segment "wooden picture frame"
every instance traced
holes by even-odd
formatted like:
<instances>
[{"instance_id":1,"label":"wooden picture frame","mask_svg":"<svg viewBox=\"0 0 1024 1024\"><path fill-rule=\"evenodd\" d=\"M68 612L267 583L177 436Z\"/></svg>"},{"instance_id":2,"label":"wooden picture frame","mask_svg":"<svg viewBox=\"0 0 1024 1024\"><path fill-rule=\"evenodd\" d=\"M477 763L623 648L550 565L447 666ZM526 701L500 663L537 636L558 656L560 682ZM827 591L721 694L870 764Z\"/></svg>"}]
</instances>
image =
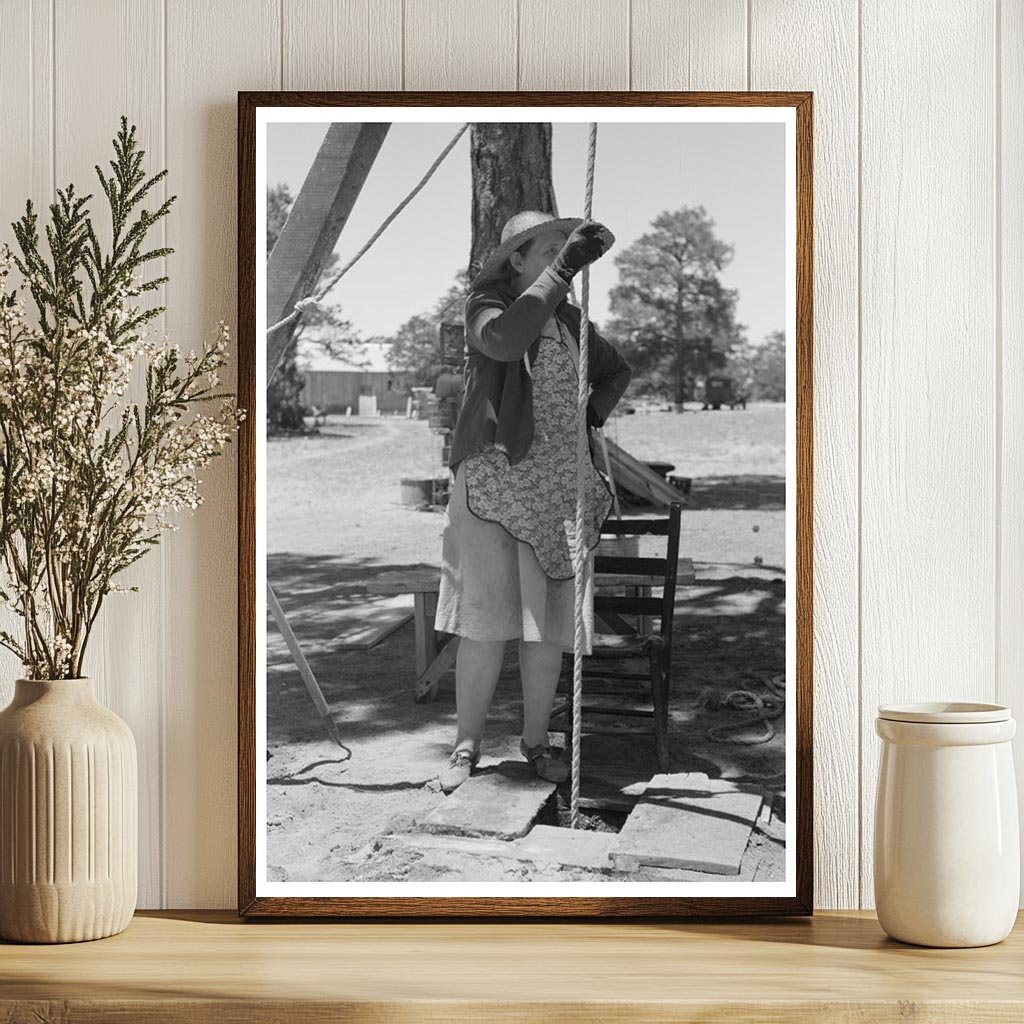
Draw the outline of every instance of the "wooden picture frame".
<instances>
[{"instance_id":1,"label":"wooden picture frame","mask_svg":"<svg viewBox=\"0 0 1024 1024\"><path fill-rule=\"evenodd\" d=\"M342 918L666 917L776 915L808 915L813 912L812 769L812 538L813 534L812 417L812 93L806 92L238 92L238 402L249 412L241 428L238 471L238 912L245 917L328 916ZM681 110L760 111L787 123L787 180L795 185L787 203L790 244L786 279L795 282L795 298L786 301L795 325L795 337L786 331L787 346L795 347L795 389L787 390L786 407L796 431L789 455L795 468L794 502L786 500L794 519L795 608L787 603L786 621L795 623L795 652L786 651L797 678L787 680L787 752L795 781L795 799L788 791L787 838L794 853L784 895L744 895L738 884L735 894L689 896L678 884L669 895L547 895L404 895L398 882L393 895L269 894L267 879L257 877L257 849L264 823L258 819L257 787L268 753L259 746L258 616L264 608L258 592L257 551L258 433L267 419L263 401L257 401L257 353L264 344L257 327L270 321L257 305L267 299L258 288L257 203L266 201L257 191L260 155L257 151L258 121L270 109L305 108L312 120L323 120L325 108L402 108L411 112L444 109L446 121L463 121L462 107L501 113L505 108L574 108L574 121L596 121L587 108L661 108L667 120L682 118Z\"/></svg>"}]
</instances>

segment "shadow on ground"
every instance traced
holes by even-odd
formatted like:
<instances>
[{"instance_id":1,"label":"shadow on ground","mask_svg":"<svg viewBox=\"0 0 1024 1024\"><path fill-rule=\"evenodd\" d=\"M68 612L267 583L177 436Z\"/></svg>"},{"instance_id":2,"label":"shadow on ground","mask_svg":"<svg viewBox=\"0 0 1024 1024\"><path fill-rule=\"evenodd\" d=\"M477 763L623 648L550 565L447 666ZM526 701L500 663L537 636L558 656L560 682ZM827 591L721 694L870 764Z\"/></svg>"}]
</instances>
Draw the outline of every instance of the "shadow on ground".
<instances>
[{"instance_id":1,"label":"shadow on ground","mask_svg":"<svg viewBox=\"0 0 1024 1024\"><path fill-rule=\"evenodd\" d=\"M268 559L269 577L328 702L345 747L340 749L328 736L274 621L268 617L267 700L268 859L283 880L343 878L345 857L396 823L410 823L438 802L432 783L455 737L456 709L451 671L433 703L414 702L414 624L410 620L369 650L347 651L339 648L339 632L369 618L366 598L352 591L355 584L411 566L294 554L276 554ZM723 697L738 689L763 691L765 680L784 671L785 584L767 568L755 576L734 575L735 567L703 565L701 572L722 574L678 591L672 679L671 748L673 772L694 772L784 790L785 719L775 721L776 736L769 743L742 742L762 734L763 722L735 733L735 742L708 739L708 729L742 723L749 714L703 703L711 690ZM645 720L596 715L584 720L582 796L602 800L638 790L659 771ZM509 643L483 746L484 762L520 759L521 695L515 644Z\"/></svg>"}]
</instances>

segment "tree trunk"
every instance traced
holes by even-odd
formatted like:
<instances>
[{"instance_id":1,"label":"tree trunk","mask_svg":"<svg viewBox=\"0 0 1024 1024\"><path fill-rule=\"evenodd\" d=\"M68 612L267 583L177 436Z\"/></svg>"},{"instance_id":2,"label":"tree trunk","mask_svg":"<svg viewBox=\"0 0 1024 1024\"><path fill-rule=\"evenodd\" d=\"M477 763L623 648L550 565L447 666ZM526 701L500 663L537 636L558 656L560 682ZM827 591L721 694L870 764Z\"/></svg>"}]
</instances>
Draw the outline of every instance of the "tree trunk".
<instances>
[{"instance_id":1,"label":"tree trunk","mask_svg":"<svg viewBox=\"0 0 1024 1024\"><path fill-rule=\"evenodd\" d=\"M685 335L684 322L685 314L680 293L676 306L674 327L675 339L675 401L680 412L684 411L684 404L686 398L685 365Z\"/></svg>"},{"instance_id":2,"label":"tree trunk","mask_svg":"<svg viewBox=\"0 0 1024 1024\"><path fill-rule=\"evenodd\" d=\"M476 275L488 253L499 244L502 225L515 213L528 209L558 215L551 178L551 123L474 123L471 127L472 210L471 215L472 237L469 264L470 281Z\"/></svg>"}]
</instances>

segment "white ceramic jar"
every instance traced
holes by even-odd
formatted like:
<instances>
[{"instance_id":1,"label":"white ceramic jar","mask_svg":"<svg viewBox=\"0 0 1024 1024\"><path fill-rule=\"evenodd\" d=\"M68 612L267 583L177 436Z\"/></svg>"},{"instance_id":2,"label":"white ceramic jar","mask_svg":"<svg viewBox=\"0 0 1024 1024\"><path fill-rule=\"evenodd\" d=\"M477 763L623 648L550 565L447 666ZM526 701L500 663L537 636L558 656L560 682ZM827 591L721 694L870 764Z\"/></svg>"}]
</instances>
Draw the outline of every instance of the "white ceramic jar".
<instances>
[{"instance_id":1,"label":"white ceramic jar","mask_svg":"<svg viewBox=\"0 0 1024 1024\"><path fill-rule=\"evenodd\" d=\"M874 856L874 894L879 923L890 936L904 942L933 947L969 947L989 945L1003 940L1013 927L1018 908L1020 884L1018 810L1011 741L1017 727L1008 707L994 704L952 702L879 706L875 729L883 741L875 811Z\"/></svg>"}]
</instances>

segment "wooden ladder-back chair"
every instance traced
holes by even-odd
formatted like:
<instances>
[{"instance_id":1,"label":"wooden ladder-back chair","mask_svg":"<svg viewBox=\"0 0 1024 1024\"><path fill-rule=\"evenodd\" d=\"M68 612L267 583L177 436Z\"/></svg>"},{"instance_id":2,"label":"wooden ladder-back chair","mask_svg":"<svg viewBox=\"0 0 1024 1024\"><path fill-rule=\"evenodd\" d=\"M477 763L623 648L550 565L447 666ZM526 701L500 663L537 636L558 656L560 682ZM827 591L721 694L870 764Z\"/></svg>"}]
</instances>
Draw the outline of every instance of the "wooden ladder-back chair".
<instances>
[{"instance_id":1,"label":"wooden ladder-back chair","mask_svg":"<svg viewBox=\"0 0 1024 1024\"><path fill-rule=\"evenodd\" d=\"M606 519L601 535L620 538L656 535L666 537L664 558L626 554L594 554L594 617L619 632L594 634L593 654L585 659L583 671L585 693L581 713L652 717L656 756L661 770L669 770L668 717L671 676L671 652L678 568L681 502L671 502L668 515L656 518ZM651 708L590 703L586 699L586 679L632 683L629 687L603 690L603 695L643 695L644 683L649 691ZM572 697L553 708L552 717L565 715L568 728L551 730L571 734ZM604 575L631 592L621 596L600 592ZM648 663L644 671L609 666L614 662L643 658ZM662 587L662 596L650 596L651 587ZM630 625L623 616L637 616L637 626ZM649 628L654 617L659 621L656 631Z\"/></svg>"}]
</instances>

